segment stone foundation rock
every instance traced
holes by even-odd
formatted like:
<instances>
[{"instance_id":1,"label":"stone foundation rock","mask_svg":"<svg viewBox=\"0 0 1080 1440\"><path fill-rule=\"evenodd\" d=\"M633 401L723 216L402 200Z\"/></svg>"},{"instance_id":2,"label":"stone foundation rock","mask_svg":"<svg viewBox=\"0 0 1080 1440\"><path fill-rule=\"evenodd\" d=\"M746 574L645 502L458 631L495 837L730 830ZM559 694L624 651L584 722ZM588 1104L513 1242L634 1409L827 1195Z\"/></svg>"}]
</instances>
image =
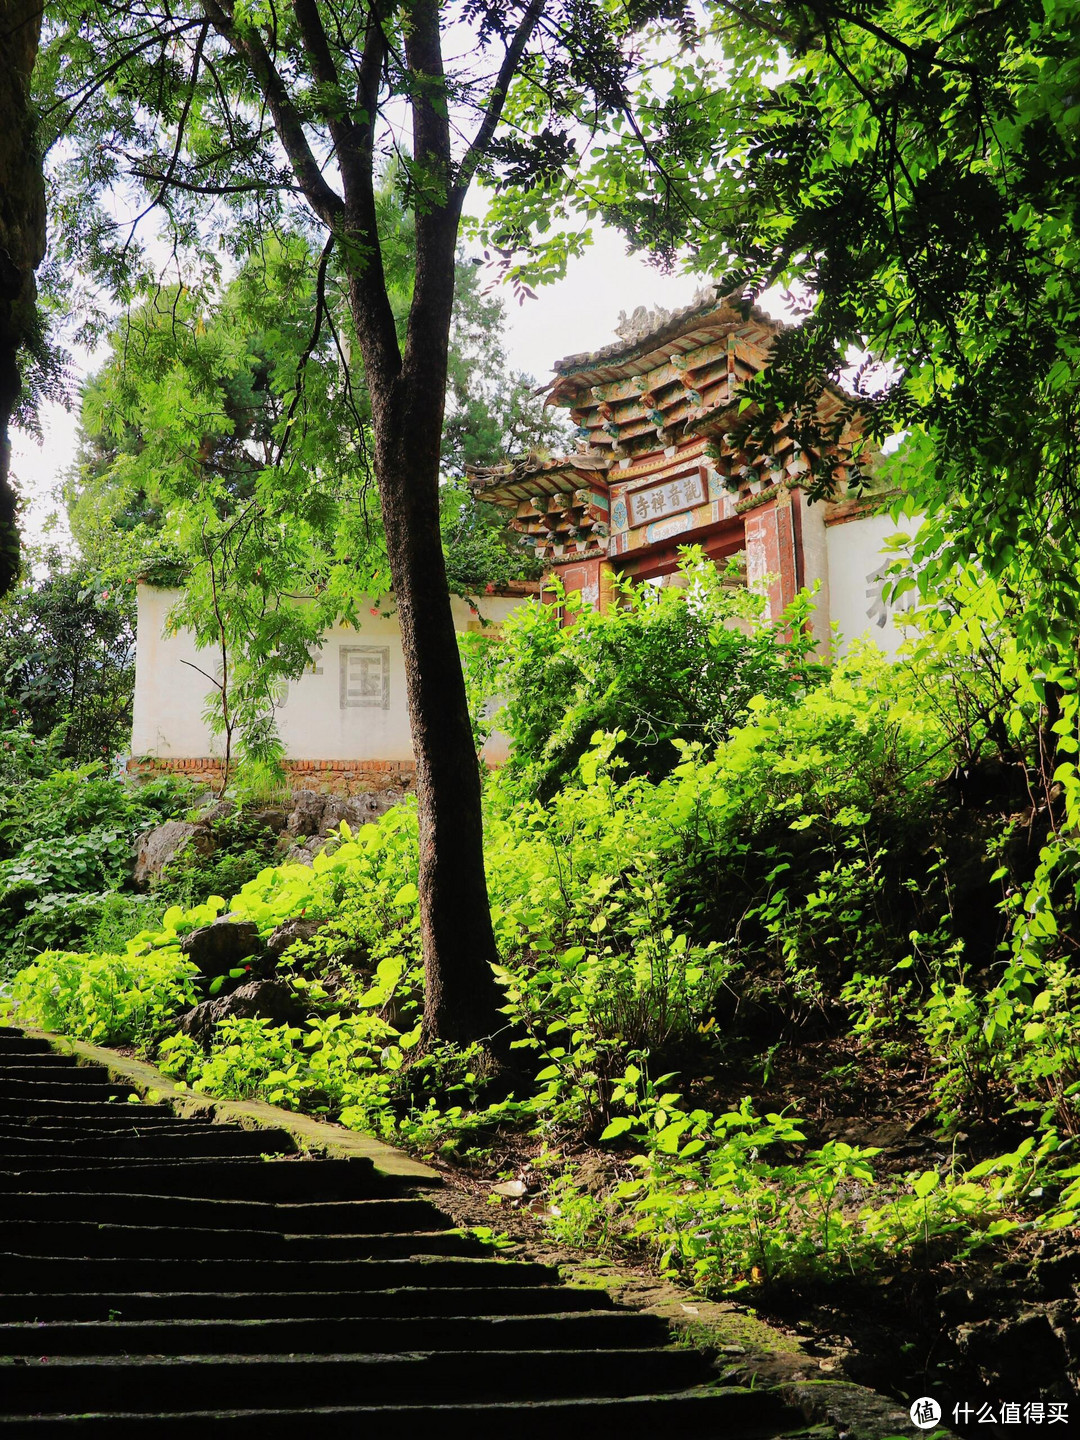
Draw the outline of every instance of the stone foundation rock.
<instances>
[{"instance_id":1,"label":"stone foundation rock","mask_svg":"<svg viewBox=\"0 0 1080 1440\"><path fill-rule=\"evenodd\" d=\"M165 866L190 845L203 857L211 855L215 848L211 828L205 821L196 824L178 820L171 820L141 835L136 843L133 879L136 886L146 888L158 877Z\"/></svg>"},{"instance_id":2,"label":"stone foundation rock","mask_svg":"<svg viewBox=\"0 0 1080 1440\"><path fill-rule=\"evenodd\" d=\"M215 1030L225 1018L267 1018L273 1025L294 1024L304 1019L305 1008L289 985L281 979L265 979L246 983L227 995L204 1001L180 1018L179 1025L181 1031L208 1049Z\"/></svg>"}]
</instances>

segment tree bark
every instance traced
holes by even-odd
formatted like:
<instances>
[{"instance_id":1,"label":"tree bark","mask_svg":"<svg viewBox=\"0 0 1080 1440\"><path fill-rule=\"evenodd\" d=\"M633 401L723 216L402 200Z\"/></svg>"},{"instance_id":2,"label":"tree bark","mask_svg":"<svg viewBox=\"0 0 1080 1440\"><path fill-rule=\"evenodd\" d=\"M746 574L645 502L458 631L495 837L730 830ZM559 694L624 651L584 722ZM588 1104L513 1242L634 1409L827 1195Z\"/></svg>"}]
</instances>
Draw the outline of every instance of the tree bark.
<instances>
[{"instance_id":1,"label":"tree bark","mask_svg":"<svg viewBox=\"0 0 1080 1440\"><path fill-rule=\"evenodd\" d=\"M497 960L484 868L481 787L442 551L438 493L457 239L464 189L454 183L437 0L415 0L405 45L417 88L411 99L416 189L416 251L414 288L403 354L398 348L380 262L367 131L360 125L336 137L346 197L346 261L350 270L350 299L371 400L376 473L404 657L419 810L420 854L418 883L425 976L424 1039L464 1043L494 1035L506 1026L498 1008L503 1001L490 965Z\"/></svg>"},{"instance_id":2,"label":"tree bark","mask_svg":"<svg viewBox=\"0 0 1080 1440\"><path fill-rule=\"evenodd\" d=\"M315 214L335 237L349 282L349 299L371 404L375 467L404 656L418 795L420 836L419 897L426 982L424 1038L468 1043L503 1030L501 993L490 967L497 957L490 915L482 843L481 788L441 546L438 488L456 246L462 203L479 155L490 141L520 56L543 5L535 0L509 47L476 141L462 166L453 163L438 0L412 0L402 38L411 82L413 208L417 222L414 288L403 350L399 343L383 267L375 198L375 135L381 79L389 48L376 3L368 5L360 63L345 84L317 0L291 0L301 46L318 89L306 102L320 108L340 172L342 195L330 186L305 134L303 115L275 63L275 49L254 26L237 24L229 0L200 0L204 15L246 63L265 100L296 180Z\"/></svg>"},{"instance_id":3,"label":"tree bark","mask_svg":"<svg viewBox=\"0 0 1080 1440\"><path fill-rule=\"evenodd\" d=\"M17 499L11 480L9 427L21 392L19 350L36 332L36 290L34 274L45 250L45 202L41 163L35 140L33 114L30 101L30 80L38 48L42 19L40 0L0 0L0 594L10 589L19 575L20 560Z\"/></svg>"},{"instance_id":4,"label":"tree bark","mask_svg":"<svg viewBox=\"0 0 1080 1440\"><path fill-rule=\"evenodd\" d=\"M442 405L431 392L413 387L403 375L376 421L375 456L395 601L400 624L417 780L420 852L418 881L426 985L424 1038L466 1042L491 1035L504 1023L497 1008L502 1002L490 965L497 958L487 893L482 842L481 787L446 579L439 524L438 476Z\"/></svg>"}]
</instances>

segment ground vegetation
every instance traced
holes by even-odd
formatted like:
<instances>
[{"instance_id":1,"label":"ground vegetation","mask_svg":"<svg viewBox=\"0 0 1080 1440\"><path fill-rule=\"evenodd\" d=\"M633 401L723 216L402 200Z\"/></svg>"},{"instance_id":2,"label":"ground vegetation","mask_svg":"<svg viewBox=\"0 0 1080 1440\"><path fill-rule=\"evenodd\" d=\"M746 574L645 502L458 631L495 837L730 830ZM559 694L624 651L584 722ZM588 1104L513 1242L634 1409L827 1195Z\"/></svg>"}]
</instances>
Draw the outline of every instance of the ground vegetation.
<instances>
[{"instance_id":1,"label":"ground vegetation","mask_svg":"<svg viewBox=\"0 0 1080 1440\"><path fill-rule=\"evenodd\" d=\"M38 555L35 574L22 581L0 603L0 689L8 725L25 725L40 742L48 741L55 755L78 762L101 761L107 766L129 747L134 671L134 588L130 577L117 578L51 548Z\"/></svg>"},{"instance_id":2,"label":"ground vegetation","mask_svg":"<svg viewBox=\"0 0 1080 1440\"><path fill-rule=\"evenodd\" d=\"M714 738L681 734L680 648L664 647L672 669L667 738L674 764L641 764L628 727L597 731L554 783L548 730L521 727L522 763L493 779L486 795L487 859L510 1063L496 1067L480 1045L423 1046L417 814L405 803L370 825L340 827L311 865L269 865L231 896L206 891L111 950L43 954L12 981L14 1014L91 1039L139 1045L180 1082L212 1095L255 1096L375 1131L472 1177L473 1223L643 1259L711 1294L741 1294L779 1315L809 1314L860 1378L912 1395L964 1376L1012 1374L985 1279L1011 1271L1023 1295L1047 1394L1060 1395L1075 1364L1046 1277L1069 1261L1067 1238L1080 1207L1075 1149L1080 1085L1072 955L1076 908L1039 774L1045 709L1034 682L1023 705L1014 696L1023 671L1008 605L984 576L968 576L922 616L908 657L892 664L866 646L824 671L781 645L765 678ZM188 936L224 913L254 925L298 1007L286 1024L251 1009L249 961L223 977L199 969ZM937 1310L939 1291L969 1316L976 1338L895 1354ZM526 610L507 626L514 675L553 662L543 618ZM196 1034L181 1019L214 986L218 997L244 986L243 1004ZM662 604L685 607L688 628L700 601L689 556L686 587L671 587ZM615 610L599 624L634 638L642 616ZM308 927L281 952L271 938L301 916ZM771 626L748 620L747 653Z\"/></svg>"}]
</instances>

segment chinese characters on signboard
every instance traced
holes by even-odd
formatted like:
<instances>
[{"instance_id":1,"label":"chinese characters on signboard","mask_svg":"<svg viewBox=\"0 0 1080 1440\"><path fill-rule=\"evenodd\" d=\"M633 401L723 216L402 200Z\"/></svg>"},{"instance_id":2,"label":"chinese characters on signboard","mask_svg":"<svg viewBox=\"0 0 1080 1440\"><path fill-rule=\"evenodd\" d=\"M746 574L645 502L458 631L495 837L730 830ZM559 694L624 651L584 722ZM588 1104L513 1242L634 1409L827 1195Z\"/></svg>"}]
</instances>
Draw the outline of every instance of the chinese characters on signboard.
<instances>
[{"instance_id":1,"label":"chinese characters on signboard","mask_svg":"<svg viewBox=\"0 0 1080 1440\"><path fill-rule=\"evenodd\" d=\"M630 524L637 526L705 502L707 498L701 470L694 472L633 493L627 496Z\"/></svg>"}]
</instances>

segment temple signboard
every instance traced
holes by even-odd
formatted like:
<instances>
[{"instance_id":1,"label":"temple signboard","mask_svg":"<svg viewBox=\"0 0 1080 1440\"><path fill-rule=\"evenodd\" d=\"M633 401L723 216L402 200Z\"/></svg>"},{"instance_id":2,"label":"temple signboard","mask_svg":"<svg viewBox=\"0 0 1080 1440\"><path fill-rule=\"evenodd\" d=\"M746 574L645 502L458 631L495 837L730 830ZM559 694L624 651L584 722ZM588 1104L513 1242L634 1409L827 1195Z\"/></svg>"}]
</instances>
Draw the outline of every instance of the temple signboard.
<instances>
[{"instance_id":1,"label":"temple signboard","mask_svg":"<svg viewBox=\"0 0 1080 1440\"><path fill-rule=\"evenodd\" d=\"M707 498L704 470L700 467L691 472L669 480L640 489L627 495L627 504L629 523L634 528L704 503Z\"/></svg>"}]
</instances>

